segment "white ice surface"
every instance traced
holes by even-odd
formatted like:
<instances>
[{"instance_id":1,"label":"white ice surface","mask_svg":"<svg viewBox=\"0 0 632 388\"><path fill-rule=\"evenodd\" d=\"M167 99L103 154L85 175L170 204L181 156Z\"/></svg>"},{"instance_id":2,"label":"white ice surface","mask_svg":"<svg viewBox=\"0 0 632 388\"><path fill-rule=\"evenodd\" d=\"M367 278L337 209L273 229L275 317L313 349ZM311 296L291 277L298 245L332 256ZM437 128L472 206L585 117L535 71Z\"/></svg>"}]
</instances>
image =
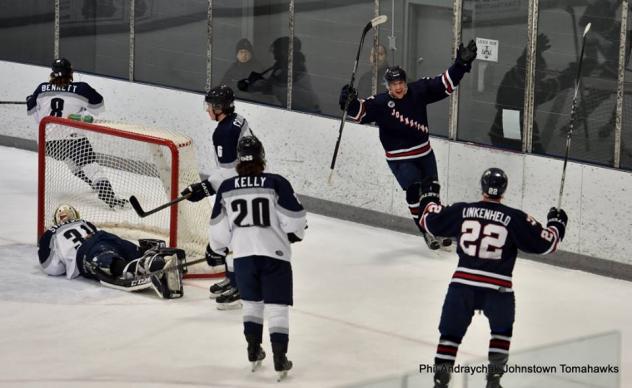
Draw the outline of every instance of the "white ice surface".
<instances>
[{"instance_id":1,"label":"white ice surface","mask_svg":"<svg viewBox=\"0 0 632 388\"><path fill-rule=\"evenodd\" d=\"M218 311L207 296L209 281L187 281L183 300L161 301L153 293L131 294L101 287L93 281L48 277L38 269L36 254L36 158L33 152L0 147L0 198L2 221L0 230L0 387L302 387L334 387L415 371L419 363L433 363L441 305L457 257L452 252L428 252L421 238L311 214L305 242L294 245L295 306L290 312L290 356L295 366L286 382L275 382L268 340L264 337L264 346L268 356L258 373L250 373L241 326L241 311ZM621 387L632 387L632 347L629 340L632 329L632 283L520 260L514 273L517 307L512 352L610 330L623 332ZM486 318L477 315L460 349L459 362L486 356L489 337ZM600 361L597 351L593 360Z\"/></svg>"}]
</instances>

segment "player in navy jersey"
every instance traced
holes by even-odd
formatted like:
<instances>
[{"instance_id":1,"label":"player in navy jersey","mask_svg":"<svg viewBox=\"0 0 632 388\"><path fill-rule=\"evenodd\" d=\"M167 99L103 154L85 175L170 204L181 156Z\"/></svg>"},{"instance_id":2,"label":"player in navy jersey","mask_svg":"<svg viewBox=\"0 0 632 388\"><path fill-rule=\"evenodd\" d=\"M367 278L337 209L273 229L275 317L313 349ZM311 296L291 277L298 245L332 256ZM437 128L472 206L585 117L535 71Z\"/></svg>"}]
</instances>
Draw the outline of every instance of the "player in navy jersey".
<instances>
[{"instance_id":1,"label":"player in navy jersey","mask_svg":"<svg viewBox=\"0 0 632 388\"><path fill-rule=\"evenodd\" d=\"M387 163L401 187L406 193L406 201L414 222L418 226L419 212L420 185L424 178L431 177L437 179L438 175L435 156L429 142L429 130L426 106L449 96L455 89L466 72L471 71L471 65L476 56L477 49L474 41L470 41L467 47L459 46L454 64L443 73L435 77L425 77L413 82L408 83L405 71L398 66L388 67L383 77L389 91L358 100L356 91L347 85L342 88L339 102L342 109L349 100L347 113L354 120L361 123L375 122L379 128L379 137L385 152ZM422 232L430 249L438 249L441 245L439 240L431 238ZM452 241L448 239L440 239L444 246L449 246Z\"/></svg>"},{"instance_id":2,"label":"player in navy jersey","mask_svg":"<svg viewBox=\"0 0 632 388\"><path fill-rule=\"evenodd\" d=\"M306 214L290 183L282 176L265 172L265 155L262 143L254 135L241 138L238 147L239 162L236 168L238 175L223 182L217 193L210 223L210 246L214 256L225 256L229 249L233 252L236 278L243 302L244 335L248 344L248 358L255 369L266 355L261 347L263 331L264 308L267 314L275 369L282 379L293 366L286 356L289 339L289 306L293 304L291 254L290 243L302 241L306 225Z\"/></svg>"},{"instance_id":3,"label":"player in navy jersey","mask_svg":"<svg viewBox=\"0 0 632 388\"><path fill-rule=\"evenodd\" d=\"M441 206L439 199L439 183L431 180L424 181L420 203L421 214L420 227L429 234L452 237L457 241L458 266L452 277L443 306L439 328L440 337L435 360L435 388L447 388L450 377L450 369L454 364L459 346L470 323L475 310L482 310L489 320L491 335L488 358L487 388L501 388L500 381L504 367L507 363L515 313L515 302L512 285L512 274L519 250L530 253L545 254L554 252L564 237L568 217L563 209L551 208L548 214L546 228L525 212L500 203L508 182L506 174L498 168L489 168L481 177L482 200L472 203L456 203L450 206Z\"/></svg>"},{"instance_id":4,"label":"player in navy jersey","mask_svg":"<svg viewBox=\"0 0 632 388\"><path fill-rule=\"evenodd\" d=\"M33 117L38 124L45 116L66 117L73 115L82 115L85 111L94 115L100 113L104 110L103 97L86 82L73 82L73 71L70 61L65 58L58 58L53 63L49 81L41 83L30 96L26 98L28 115ZM88 184L97 194L99 199L104 202L111 208L120 208L125 206L128 201L115 195L111 184L101 167L97 162L96 155L88 138L77 133L64 133L60 139L47 135L46 144L46 155L58 160L64 161L73 174Z\"/></svg>"},{"instance_id":5,"label":"player in navy jersey","mask_svg":"<svg viewBox=\"0 0 632 388\"><path fill-rule=\"evenodd\" d=\"M222 182L226 179L235 175L235 167L237 163L237 145L240 138L253 134L245 118L236 113L234 103L235 99L233 90L224 84L211 89L205 97L206 109L211 120L219 122L213 132L212 137L216 167L212 170L208 179L188 187L180 194L185 195L190 194L189 201L196 202L206 197L214 195ZM240 296L235 279L231 257L227 260L215 260L207 254L208 264L212 266L225 265L226 278L210 287L211 298L217 298L218 310L240 308Z\"/></svg>"},{"instance_id":6,"label":"player in navy jersey","mask_svg":"<svg viewBox=\"0 0 632 388\"><path fill-rule=\"evenodd\" d=\"M98 229L91 222L81 219L79 213L74 207L65 204L59 206L54 213L54 225L41 236L38 243L38 253L40 265L46 274L54 276L65 275L68 280L81 276L90 279L96 279L106 286L127 291L136 291L152 287L161 298L177 298L183 295L181 272L177 270L152 275L148 273L162 269L166 266L178 265L184 258L183 251L165 247L164 241L152 239L139 239L139 246L114 234Z\"/></svg>"}]
</instances>

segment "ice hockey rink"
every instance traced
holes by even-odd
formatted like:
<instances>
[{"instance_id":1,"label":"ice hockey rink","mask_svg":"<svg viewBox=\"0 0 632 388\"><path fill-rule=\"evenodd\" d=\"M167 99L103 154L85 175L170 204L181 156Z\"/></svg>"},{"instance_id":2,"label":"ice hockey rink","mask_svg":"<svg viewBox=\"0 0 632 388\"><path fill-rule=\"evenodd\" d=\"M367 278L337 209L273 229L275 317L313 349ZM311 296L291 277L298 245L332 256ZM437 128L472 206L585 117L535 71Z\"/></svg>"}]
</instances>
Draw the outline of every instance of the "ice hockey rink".
<instances>
[{"instance_id":1,"label":"ice hockey rink","mask_svg":"<svg viewBox=\"0 0 632 388\"><path fill-rule=\"evenodd\" d=\"M287 380L277 384L266 335L263 342L268 357L259 371L251 374L241 329L241 310L219 311L208 297L209 280L186 280L184 299L166 301L158 299L153 292L134 294L104 288L91 281L49 277L39 270L36 253L36 153L1 146L0 151L0 198L3 220L0 226L0 387L332 387L432 387L430 373L419 373L419 364L433 363L441 305L457 258L453 252L430 252L420 237L309 214L309 228L304 243L294 245L295 306L290 311L290 347L288 355L295 365ZM620 373L546 375L542 373L507 374L503 379L503 387L632 387L632 308L632 283L519 259L514 274L517 309L510 362L539 366L560 365L619 365ZM487 353L488 331L486 317L477 314L460 349L457 364L482 363ZM484 387L483 375L455 375L452 387Z\"/></svg>"}]
</instances>

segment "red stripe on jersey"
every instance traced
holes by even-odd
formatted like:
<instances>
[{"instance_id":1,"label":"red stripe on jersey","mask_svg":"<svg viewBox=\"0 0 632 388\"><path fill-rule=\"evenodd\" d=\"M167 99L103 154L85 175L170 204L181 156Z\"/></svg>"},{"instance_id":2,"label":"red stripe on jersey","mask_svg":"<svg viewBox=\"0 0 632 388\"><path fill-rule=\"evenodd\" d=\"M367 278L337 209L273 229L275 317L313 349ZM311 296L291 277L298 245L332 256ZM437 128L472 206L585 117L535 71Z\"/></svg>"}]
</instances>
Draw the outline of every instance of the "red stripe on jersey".
<instances>
[{"instance_id":1,"label":"red stripe on jersey","mask_svg":"<svg viewBox=\"0 0 632 388\"><path fill-rule=\"evenodd\" d=\"M430 145L429 143L424 146L414 150L403 152L391 152L387 151L385 155L388 158L402 157L418 155L428 152L430 149Z\"/></svg>"},{"instance_id":2,"label":"red stripe on jersey","mask_svg":"<svg viewBox=\"0 0 632 388\"><path fill-rule=\"evenodd\" d=\"M492 284L507 288L512 288L512 282L485 276L480 275L476 275L458 271L453 274L453 278L458 278Z\"/></svg>"}]
</instances>

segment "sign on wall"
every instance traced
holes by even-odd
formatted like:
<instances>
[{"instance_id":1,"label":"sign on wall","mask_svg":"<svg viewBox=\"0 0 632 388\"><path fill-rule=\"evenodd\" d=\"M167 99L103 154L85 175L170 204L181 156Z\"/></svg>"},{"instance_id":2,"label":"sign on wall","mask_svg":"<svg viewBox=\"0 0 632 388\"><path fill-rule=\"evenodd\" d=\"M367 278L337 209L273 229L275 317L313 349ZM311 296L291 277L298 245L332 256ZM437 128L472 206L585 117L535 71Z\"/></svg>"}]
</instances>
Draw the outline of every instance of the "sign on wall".
<instances>
[{"instance_id":1,"label":"sign on wall","mask_svg":"<svg viewBox=\"0 0 632 388\"><path fill-rule=\"evenodd\" d=\"M493 62L498 62L498 57L499 41L490 39L477 37L476 39L477 51L477 60L481 60Z\"/></svg>"}]
</instances>

